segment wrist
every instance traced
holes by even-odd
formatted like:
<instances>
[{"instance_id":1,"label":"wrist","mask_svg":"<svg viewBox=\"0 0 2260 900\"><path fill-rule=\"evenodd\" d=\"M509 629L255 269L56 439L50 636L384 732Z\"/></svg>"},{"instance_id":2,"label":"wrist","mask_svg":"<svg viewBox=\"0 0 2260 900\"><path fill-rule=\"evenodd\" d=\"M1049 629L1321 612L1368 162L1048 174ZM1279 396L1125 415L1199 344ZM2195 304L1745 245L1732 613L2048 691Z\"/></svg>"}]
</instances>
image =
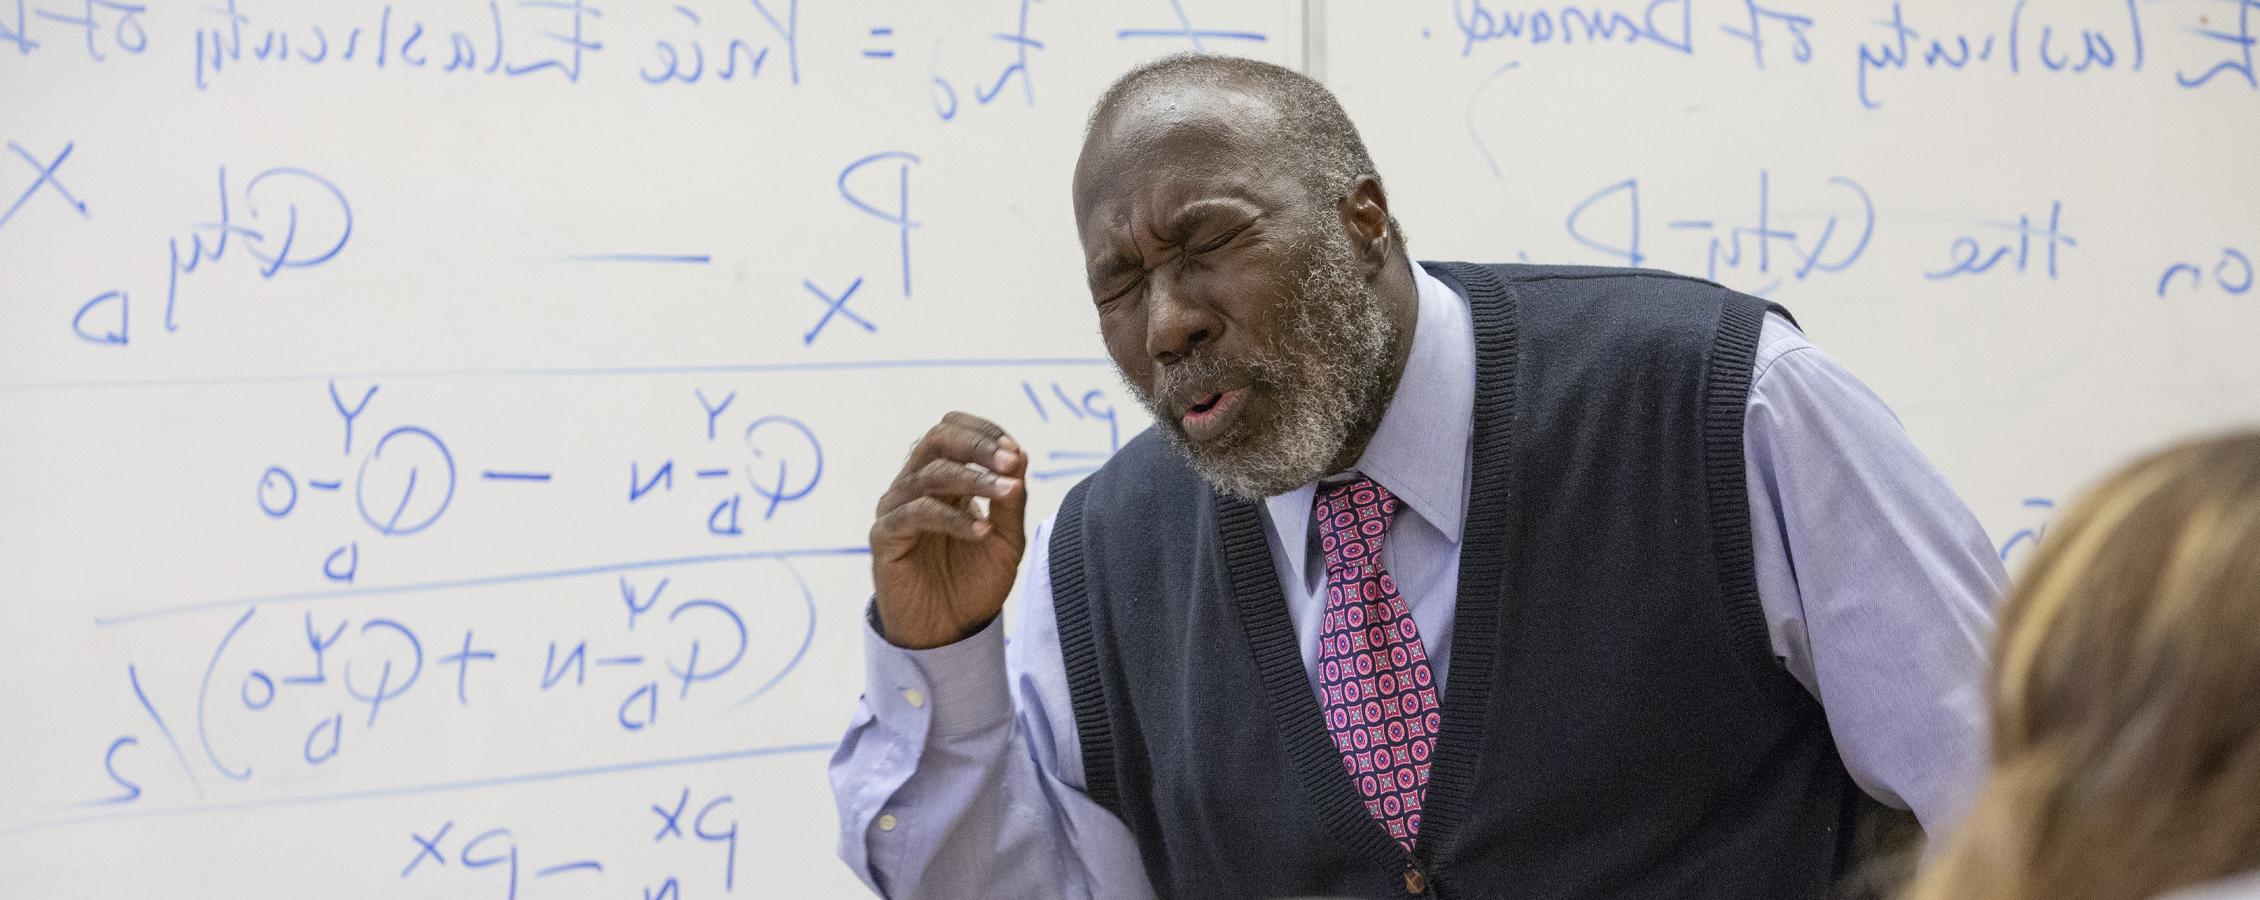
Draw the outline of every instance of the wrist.
<instances>
[{"instance_id":1,"label":"wrist","mask_svg":"<svg viewBox=\"0 0 2260 900\"><path fill-rule=\"evenodd\" d=\"M899 612L891 618L882 614L879 598L874 594L867 613L867 620L873 632L895 647L910 650L927 650L959 643L983 631L997 616L992 615L971 623L954 627L946 623L930 621L928 617L908 615Z\"/></svg>"},{"instance_id":2,"label":"wrist","mask_svg":"<svg viewBox=\"0 0 2260 900\"><path fill-rule=\"evenodd\" d=\"M980 732L1010 721L1012 693L1008 679L1001 622L992 622L990 626L956 643L928 649L907 649L890 644L883 635L869 631L862 637L866 648L864 697L882 726L914 744Z\"/></svg>"}]
</instances>

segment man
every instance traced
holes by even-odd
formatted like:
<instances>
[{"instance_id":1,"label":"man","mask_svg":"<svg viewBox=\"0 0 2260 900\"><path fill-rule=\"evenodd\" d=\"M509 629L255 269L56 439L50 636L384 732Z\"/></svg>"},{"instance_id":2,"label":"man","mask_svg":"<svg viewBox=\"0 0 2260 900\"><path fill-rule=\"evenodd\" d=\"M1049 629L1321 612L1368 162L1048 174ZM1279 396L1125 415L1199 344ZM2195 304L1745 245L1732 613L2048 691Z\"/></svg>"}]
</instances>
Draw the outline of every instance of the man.
<instances>
[{"instance_id":1,"label":"man","mask_svg":"<svg viewBox=\"0 0 2260 900\"><path fill-rule=\"evenodd\" d=\"M846 861L877 891L895 897L1213 896L1822 897L1847 864L1847 824L1864 795L1912 811L1935 832L1962 807L1980 763L1982 651L2002 573L1984 533L1879 402L1760 301L1665 272L1413 263L1357 132L1324 87L1285 69L1239 59L1173 56L1124 75L1095 108L1072 188L1092 292L1109 356L1158 421L1068 496L1027 561L1017 635L1007 649L996 620L1024 551L1025 452L992 422L955 412L928 431L877 508L867 694L832 763Z\"/></svg>"}]
</instances>

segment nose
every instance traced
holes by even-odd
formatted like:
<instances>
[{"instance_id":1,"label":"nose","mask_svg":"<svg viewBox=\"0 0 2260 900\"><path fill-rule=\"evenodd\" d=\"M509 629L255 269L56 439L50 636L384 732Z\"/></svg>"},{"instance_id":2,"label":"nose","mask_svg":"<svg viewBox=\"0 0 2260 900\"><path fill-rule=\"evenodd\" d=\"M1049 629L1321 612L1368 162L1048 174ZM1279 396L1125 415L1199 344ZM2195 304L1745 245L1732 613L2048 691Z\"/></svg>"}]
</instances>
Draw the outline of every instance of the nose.
<instances>
[{"instance_id":1,"label":"nose","mask_svg":"<svg viewBox=\"0 0 2260 900\"><path fill-rule=\"evenodd\" d=\"M1155 271L1149 280L1146 308L1148 312L1147 351L1155 361L1164 366L1175 365L1190 356L1200 346L1216 338L1221 326L1214 308L1189 290L1176 272Z\"/></svg>"}]
</instances>

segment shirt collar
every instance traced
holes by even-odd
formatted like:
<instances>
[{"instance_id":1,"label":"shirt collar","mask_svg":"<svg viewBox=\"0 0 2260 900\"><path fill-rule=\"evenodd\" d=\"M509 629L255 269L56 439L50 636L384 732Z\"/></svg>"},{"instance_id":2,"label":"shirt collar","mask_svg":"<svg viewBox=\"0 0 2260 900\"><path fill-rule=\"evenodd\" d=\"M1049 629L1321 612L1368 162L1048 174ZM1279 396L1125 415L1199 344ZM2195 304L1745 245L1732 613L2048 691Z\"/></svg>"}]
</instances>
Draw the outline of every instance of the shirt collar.
<instances>
[{"instance_id":1,"label":"shirt collar","mask_svg":"<svg viewBox=\"0 0 2260 900\"><path fill-rule=\"evenodd\" d=\"M1381 422L1354 468L1398 497L1405 508L1437 529L1454 546L1460 541L1466 501L1475 361L1471 317L1465 299L1415 263L1412 272L1418 295L1417 318L1407 362ZM1266 499L1266 506L1297 580L1305 578L1310 513L1318 480ZM1337 480L1347 472L1328 476L1319 481Z\"/></svg>"}]
</instances>

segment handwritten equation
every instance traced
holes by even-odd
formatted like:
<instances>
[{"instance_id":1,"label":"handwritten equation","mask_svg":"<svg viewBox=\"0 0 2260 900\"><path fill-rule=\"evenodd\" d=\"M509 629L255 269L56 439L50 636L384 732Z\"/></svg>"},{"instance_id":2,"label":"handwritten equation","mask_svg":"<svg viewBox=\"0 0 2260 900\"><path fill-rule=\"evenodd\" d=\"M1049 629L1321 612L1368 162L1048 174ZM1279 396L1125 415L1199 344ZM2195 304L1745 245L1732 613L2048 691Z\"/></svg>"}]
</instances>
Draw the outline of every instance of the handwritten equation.
<instances>
[{"instance_id":1,"label":"handwritten equation","mask_svg":"<svg viewBox=\"0 0 2260 900\"><path fill-rule=\"evenodd\" d=\"M1836 62L1852 64L1854 98L1863 109L1882 109L1892 80L1922 74L1937 76L1992 71L2011 76L2149 75L2167 89L2260 90L2260 71L2255 70L2255 0L2227 0L2169 8L2136 0L2082 4L2038 4L2020 0L1970 5L1951 15L1909 12L1902 0L1851 5L1759 0L1626 0L1589 4L1502 3L1491 0L1451 0L1448 27L1426 26L1422 36L1448 44L1458 56L1634 46L1681 56L1724 52L1746 57L1754 70L1812 67ZM1817 48L1840 35L1853 38L1834 58ZM2154 47L2178 30L2191 39Z\"/></svg>"},{"instance_id":2,"label":"handwritten equation","mask_svg":"<svg viewBox=\"0 0 2260 900\"><path fill-rule=\"evenodd\" d=\"M270 519L289 520L302 504L332 498L349 506L367 533L379 538L405 538L424 532L442 520L465 483L474 479L497 491L538 490L559 478L598 478L598 473L461 465L445 439L430 429L414 423L389 424L371 441L364 430L360 452L356 453L356 427L378 396L380 383L342 392L335 381L328 384L328 400L343 439L337 464L270 465L259 475L255 494L258 510ZM718 537L744 537L754 522L774 522L781 507L809 500L824 478L823 443L807 425L790 416L772 413L729 418L739 393L732 390L713 399L694 388L704 432L700 455L681 457L683 486L677 490L678 457L626 461L622 502L629 507L658 504L667 499L692 496L694 506L713 500L703 519L706 534ZM321 562L322 575L331 582L354 583L362 567L361 538L340 543ZM726 445L720 441L726 424L736 440Z\"/></svg>"},{"instance_id":3,"label":"handwritten equation","mask_svg":"<svg viewBox=\"0 0 2260 900\"><path fill-rule=\"evenodd\" d=\"M431 744L432 735L394 724L410 704L421 706L420 722L473 730L497 708L523 708L553 694L570 701L549 706L592 717L624 733L658 733L675 719L709 718L760 699L802 663L817 626L817 599L790 560L780 560L766 588L728 597L677 582L676 576L618 577L617 592L586 590L582 596L614 605L616 630L565 634L510 618L443 629L405 615L333 616L308 610L295 617L254 606L237 615L194 656L207 661L199 673L128 662L120 679L146 717L112 740L101 754L101 767L116 790L94 804L132 804L154 789L202 799L215 779L301 781L294 771L353 765L356 757L390 742ZM170 711L151 701L151 689L193 685L193 701ZM388 776L415 781L420 773L393 767ZM538 733L519 733L513 739L536 744L548 739ZM757 633L741 610L760 610ZM396 756L375 756L396 767Z\"/></svg>"}]
</instances>

